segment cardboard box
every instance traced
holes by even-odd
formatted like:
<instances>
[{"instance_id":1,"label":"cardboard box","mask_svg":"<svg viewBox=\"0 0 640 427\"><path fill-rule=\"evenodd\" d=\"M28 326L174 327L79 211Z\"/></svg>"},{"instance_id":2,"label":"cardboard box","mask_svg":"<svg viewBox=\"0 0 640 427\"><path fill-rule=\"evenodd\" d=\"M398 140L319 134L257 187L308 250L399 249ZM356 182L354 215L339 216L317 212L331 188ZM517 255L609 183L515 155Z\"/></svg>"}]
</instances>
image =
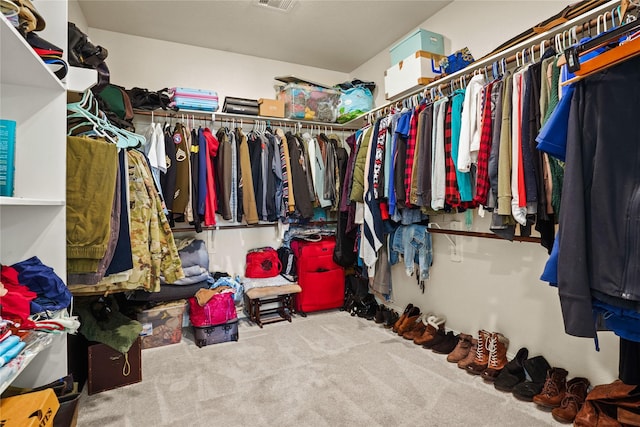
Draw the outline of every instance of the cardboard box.
<instances>
[{"instance_id":1,"label":"cardboard box","mask_svg":"<svg viewBox=\"0 0 640 427\"><path fill-rule=\"evenodd\" d=\"M142 325L143 329L141 333L142 341L142 349L157 347L171 344L180 343L182 336L182 330L183 316L186 305L186 300L180 300L157 305L152 308L143 311L137 315L137 319Z\"/></svg>"},{"instance_id":2,"label":"cardboard box","mask_svg":"<svg viewBox=\"0 0 640 427\"><path fill-rule=\"evenodd\" d=\"M403 39L402 41L390 48L391 65L395 65L406 58L410 56L413 52L420 51L430 52L439 55L444 55L444 40L443 35L423 29L418 29Z\"/></svg>"},{"instance_id":3,"label":"cardboard box","mask_svg":"<svg viewBox=\"0 0 640 427\"><path fill-rule=\"evenodd\" d=\"M4 427L52 427L54 418L59 408L59 404L58 399L53 390L49 388L41 391L18 395L13 397L3 398L0 402L0 425Z\"/></svg>"},{"instance_id":4,"label":"cardboard box","mask_svg":"<svg viewBox=\"0 0 640 427\"><path fill-rule=\"evenodd\" d=\"M281 118L284 118L285 114L284 107L284 101L280 100L260 98L258 101L259 103L259 115L262 116Z\"/></svg>"},{"instance_id":5,"label":"cardboard box","mask_svg":"<svg viewBox=\"0 0 640 427\"><path fill-rule=\"evenodd\" d=\"M439 63L442 56L423 51L418 51L385 71L384 81L385 85L385 98L389 100L406 94L421 86L431 83L442 72Z\"/></svg>"}]
</instances>

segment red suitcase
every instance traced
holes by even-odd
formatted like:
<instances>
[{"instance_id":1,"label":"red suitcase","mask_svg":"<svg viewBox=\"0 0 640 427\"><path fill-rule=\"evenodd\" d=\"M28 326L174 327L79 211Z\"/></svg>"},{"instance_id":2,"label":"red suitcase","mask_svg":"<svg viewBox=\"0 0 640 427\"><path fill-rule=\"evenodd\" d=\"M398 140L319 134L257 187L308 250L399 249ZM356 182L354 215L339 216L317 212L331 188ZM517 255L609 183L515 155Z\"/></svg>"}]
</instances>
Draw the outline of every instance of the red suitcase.
<instances>
[{"instance_id":1,"label":"red suitcase","mask_svg":"<svg viewBox=\"0 0 640 427\"><path fill-rule=\"evenodd\" d=\"M331 237L317 242L313 242L294 240L291 245L297 259L298 284L303 290L296 295L296 310L302 314L309 312L338 308L344 304L344 269L333 261L333 255L335 244L335 239Z\"/></svg>"}]
</instances>

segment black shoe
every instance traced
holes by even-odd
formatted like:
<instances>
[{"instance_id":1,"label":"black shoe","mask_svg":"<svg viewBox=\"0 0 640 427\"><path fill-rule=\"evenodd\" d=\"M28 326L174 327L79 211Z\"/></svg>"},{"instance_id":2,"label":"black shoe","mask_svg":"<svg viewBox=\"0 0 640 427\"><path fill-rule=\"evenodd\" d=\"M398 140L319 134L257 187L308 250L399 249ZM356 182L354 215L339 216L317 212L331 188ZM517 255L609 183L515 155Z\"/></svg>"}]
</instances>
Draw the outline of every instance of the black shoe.
<instances>
[{"instance_id":1,"label":"black shoe","mask_svg":"<svg viewBox=\"0 0 640 427\"><path fill-rule=\"evenodd\" d=\"M523 362L523 366L531 381L525 381L514 386L512 393L517 399L525 401L532 401L533 397L541 392L546 381L547 371L552 368L543 356L537 356L532 358L528 359Z\"/></svg>"},{"instance_id":2,"label":"black shoe","mask_svg":"<svg viewBox=\"0 0 640 427\"><path fill-rule=\"evenodd\" d=\"M459 340L459 336L454 334L451 330L445 336L443 340L438 343L434 344L431 349L434 353L443 354L448 354L454 350L457 345Z\"/></svg>"},{"instance_id":3,"label":"black shoe","mask_svg":"<svg viewBox=\"0 0 640 427\"><path fill-rule=\"evenodd\" d=\"M528 356L528 349L523 346L517 353L514 359L507 363L504 369L498 375L494 383L494 387L498 390L506 392L511 392L516 385L525 381L526 377L524 366L524 362Z\"/></svg>"},{"instance_id":4,"label":"black shoe","mask_svg":"<svg viewBox=\"0 0 640 427\"><path fill-rule=\"evenodd\" d=\"M380 303L379 308L376 312L374 319L374 322L378 324L383 323L385 320L385 315L388 311L387 307Z\"/></svg>"},{"instance_id":5,"label":"black shoe","mask_svg":"<svg viewBox=\"0 0 640 427\"><path fill-rule=\"evenodd\" d=\"M394 310L389 310L387 311L388 315L388 317L389 318L385 319L384 328L389 329L391 329L398 319L399 319L400 315Z\"/></svg>"}]
</instances>

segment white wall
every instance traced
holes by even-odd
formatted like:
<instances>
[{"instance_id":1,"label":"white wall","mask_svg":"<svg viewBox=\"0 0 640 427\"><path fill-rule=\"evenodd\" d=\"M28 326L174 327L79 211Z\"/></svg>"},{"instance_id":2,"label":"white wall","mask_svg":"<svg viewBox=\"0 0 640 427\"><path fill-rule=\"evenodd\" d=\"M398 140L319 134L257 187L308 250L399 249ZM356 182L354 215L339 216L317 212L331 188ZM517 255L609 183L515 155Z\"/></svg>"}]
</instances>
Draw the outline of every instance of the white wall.
<instances>
[{"instance_id":1,"label":"white wall","mask_svg":"<svg viewBox=\"0 0 640 427\"><path fill-rule=\"evenodd\" d=\"M110 52L106 62L110 70L112 83L129 88L136 86L154 90L166 87L187 87L217 90L221 105L226 96L250 98L275 98L274 76L292 75L327 84L335 84L348 80L349 74L244 55L163 41L90 28L88 33L93 43L105 47Z\"/></svg>"},{"instance_id":2,"label":"white wall","mask_svg":"<svg viewBox=\"0 0 640 427\"><path fill-rule=\"evenodd\" d=\"M407 278L401 266L393 267L394 306L401 311L409 302L447 316L447 326L453 330L476 334L479 328L502 332L511 340L509 355L514 355L520 346L528 346L531 355L543 354L552 365L567 368L571 376L587 376L594 384L610 382L617 376L617 339L610 333L600 333L601 353L595 353L593 341L564 335L557 291L538 279L547 259L547 251L535 243L513 243L495 240L464 237L457 238L457 249L462 255L462 262L451 262L450 257L450 244L443 235L434 235L434 262L425 294L421 294L414 278ZM127 87L138 86L154 89L176 85L216 89L222 98L227 95L252 98L273 97L273 76L293 74L313 80L331 83L345 81L352 77L376 81L379 87L377 104L384 103L383 71L389 67L388 50L384 51L348 75L314 68L114 33L90 28L89 34L93 42L109 49L108 65L111 71L112 82ZM561 10L568 2L525 1L511 2L456 1L420 26L446 35L446 49L451 52L467 45L476 58L483 56L503 42ZM213 231L213 241L209 241L209 250L213 252L211 268L237 273L242 272L244 255L249 248L267 245L278 246L274 228L261 229ZM487 223L476 219L474 227L483 231L488 231ZM446 226L448 218L440 217L435 220Z\"/></svg>"},{"instance_id":3,"label":"white wall","mask_svg":"<svg viewBox=\"0 0 640 427\"><path fill-rule=\"evenodd\" d=\"M480 59L503 43L560 11L566 6L575 1L454 1L417 27L426 29L443 35L445 43L445 53L449 54L467 46L475 59ZM376 105L382 105L387 102L384 97L384 71L391 66L388 48L351 72L352 78L377 82ZM394 45L402 39L392 43L389 47Z\"/></svg>"},{"instance_id":4,"label":"white wall","mask_svg":"<svg viewBox=\"0 0 640 427\"><path fill-rule=\"evenodd\" d=\"M88 25L85 17L77 0L68 0L68 21L74 23L81 30L87 34L88 29Z\"/></svg>"},{"instance_id":5,"label":"white wall","mask_svg":"<svg viewBox=\"0 0 640 427\"><path fill-rule=\"evenodd\" d=\"M459 332L471 333L476 336L479 329L501 332L510 339L509 355L513 356L521 346L526 346L532 355L542 354L552 365L566 368L571 376L586 376L594 384L610 382L618 376L618 339L610 332L599 333L601 352L595 352L593 340L572 337L565 334L557 290L538 280L548 257L544 248L534 243L523 243L467 237L455 237L458 252L462 255L462 262L451 262L451 245L444 235L433 233L434 261L425 294L421 293L414 277L408 279L401 265L392 267L394 298L392 306L401 311L410 302L426 311L432 311L447 316L447 327ZM446 51L450 52L468 46L475 58L481 58L504 42L563 9L571 1L455 1L418 27L444 34ZM379 88L376 101L377 105L385 104L383 73L390 65L388 50L385 50L352 72L351 77L376 81ZM453 216L464 225L464 214L432 217L445 228ZM488 231L488 222L475 217L473 230Z\"/></svg>"}]
</instances>

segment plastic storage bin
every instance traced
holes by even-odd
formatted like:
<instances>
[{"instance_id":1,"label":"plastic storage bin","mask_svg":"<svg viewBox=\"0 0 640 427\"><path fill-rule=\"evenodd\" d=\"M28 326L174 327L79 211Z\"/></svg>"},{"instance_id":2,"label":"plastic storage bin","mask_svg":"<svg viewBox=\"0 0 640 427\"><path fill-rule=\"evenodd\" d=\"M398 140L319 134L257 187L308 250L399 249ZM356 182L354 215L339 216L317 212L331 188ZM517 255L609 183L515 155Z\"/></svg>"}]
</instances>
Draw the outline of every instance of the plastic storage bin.
<instances>
[{"instance_id":1,"label":"plastic storage bin","mask_svg":"<svg viewBox=\"0 0 640 427\"><path fill-rule=\"evenodd\" d=\"M186 304L186 300L181 300L159 305L155 307L145 310L137 315L137 319L142 325L143 329L141 333L142 341L142 348L144 349L179 343L182 337L182 330L183 316Z\"/></svg>"},{"instance_id":2,"label":"plastic storage bin","mask_svg":"<svg viewBox=\"0 0 640 427\"><path fill-rule=\"evenodd\" d=\"M341 91L304 84L290 83L277 89L277 99L284 100L285 106L285 118L328 122L335 122L337 118L337 110L340 100Z\"/></svg>"},{"instance_id":3,"label":"plastic storage bin","mask_svg":"<svg viewBox=\"0 0 640 427\"><path fill-rule=\"evenodd\" d=\"M423 29L419 29L410 34L397 44L390 48L391 65L395 65L412 54L417 51L424 51L434 53L438 55L444 55L444 39L442 35Z\"/></svg>"}]
</instances>

